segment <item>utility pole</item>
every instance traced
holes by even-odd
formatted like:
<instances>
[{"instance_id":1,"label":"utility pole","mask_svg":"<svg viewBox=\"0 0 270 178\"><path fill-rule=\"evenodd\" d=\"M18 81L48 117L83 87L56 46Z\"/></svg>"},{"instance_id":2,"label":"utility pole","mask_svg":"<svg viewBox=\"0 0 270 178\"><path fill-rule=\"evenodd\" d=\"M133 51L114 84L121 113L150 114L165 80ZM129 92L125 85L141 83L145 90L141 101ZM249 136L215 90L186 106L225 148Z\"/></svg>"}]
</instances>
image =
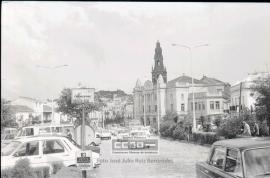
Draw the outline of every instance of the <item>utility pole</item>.
<instances>
[{"instance_id":1,"label":"utility pole","mask_svg":"<svg viewBox=\"0 0 270 178\"><path fill-rule=\"evenodd\" d=\"M240 82L240 91L239 104L239 117L240 119L241 111L241 102L242 88L242 82Z\"/></svg>"},{"instance_id":2,"label":"utility pole","mask_svg":"<svg viewBox=\"0 0 270 178\"><path fill-rule=\"evenodd\" d=\"M158 136L160 133L160 118L159 103L159 92L158 88L159 90L158 84L159 84L157 80L156 86L157 100L157 128L158 126L157 130Z\"/></svg>"},{"instance_id":3,"label":"utility pole","mask_svg":"<svg viewBox=\"0 0 270 178\"><path fill-rule=\"evenodd\" d=\"M85 106L83 102L82 115L82 119L81 134L81 143L82 149L84 152L85 148ZM82 177L84 178L88 177L87 176L86 170L83 170L82 173Z\"/></svg>"},{"instance_id":4,"label":"utility pole","mask_svg":"<svg viewBox=\"0 0 270 178\"><path fill-rule=\"evenodd\" d=\"M146 105L145 97L145 93L143 92L144 106L143 107L144 121L144 126L146 126L146 114L145 111L146 113L145 108L145 103Z\"/></svg>"},{"instance_id":5,"label":"utility pole","mask_svg":"<svg viewBox=\"0 0 270 178\"><path fill-rule=\"evenodd\" d=\"M193 58L192 53L193 49L206 46L209 46L209 44L205 44L193 46L190 46L174 43L173 42L172 46L176 46L185 48L189 50L190 55L191 69L192 85L192 99L193 115L193 130L194 132L197 131L196 122L195 109L194 94L194 79L192 69L192 62Z\"/></svg>"}]
</instances>

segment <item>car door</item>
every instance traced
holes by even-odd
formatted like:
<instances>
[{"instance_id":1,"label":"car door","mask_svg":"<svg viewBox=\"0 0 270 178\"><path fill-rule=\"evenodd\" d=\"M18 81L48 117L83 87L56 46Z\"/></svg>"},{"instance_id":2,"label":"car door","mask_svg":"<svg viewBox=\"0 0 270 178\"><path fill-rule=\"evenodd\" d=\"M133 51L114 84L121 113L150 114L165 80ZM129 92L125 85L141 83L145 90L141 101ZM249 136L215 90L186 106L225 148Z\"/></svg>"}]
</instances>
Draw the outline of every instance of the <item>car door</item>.
<instances>
[{"instance_id":1,"label":"car door","mask_svg":"<svg viewBox=\"0 0 270 178\"><path fill-rule=\"evenodd\" d=\"M204 163L198 164L196 169L197 171L197 177L200 178L225 178L229 177L223 174L225 173L223 173L225 161L226 149L225 147L217 146L212 149L212 153L211 153L209 161Z\"/></svg>"},{"instance_id":2,"label":"car door","mask_svg":"<svg viewBox=\"0 0 270 178\"><path fill-rule=\"evenodd\" d=\"M49 165L57 164L61 164L61 163L66 166L69 166L69 163L71 159L73 159L74 156L70 154L70 153L64 145L64 144L61 139L52 139L50 140L44 140L42 146L43 161Z\"/></svg>"},{"instance_id":3,"label":"car door","mask_svg":"<svg viewBox=\"0 0 270 178\"><path fill-rule=\"evenodd\" d=\"M40 145L41 145L40 141L36 140L38 141L32 141L23 143L15 152L12 156L13 156L13 159L15 162L21 159L27 158L29 160L30 166L35 167L39 167L43 166L42 164L41 155L40 150L41 152Z\"/></svg>"}]
</instances>

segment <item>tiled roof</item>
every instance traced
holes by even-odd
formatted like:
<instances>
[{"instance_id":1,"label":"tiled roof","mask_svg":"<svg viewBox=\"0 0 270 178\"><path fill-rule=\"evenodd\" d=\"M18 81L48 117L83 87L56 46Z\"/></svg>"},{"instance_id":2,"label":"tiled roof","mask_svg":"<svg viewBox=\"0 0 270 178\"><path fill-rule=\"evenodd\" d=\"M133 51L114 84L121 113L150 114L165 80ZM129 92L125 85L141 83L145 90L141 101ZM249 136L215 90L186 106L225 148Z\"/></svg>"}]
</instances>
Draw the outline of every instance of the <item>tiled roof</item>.
<instances>
[{"instance_id":1,"label":"tiled roof","mask_svg":"<svg viewBox=\"0 0 270 178\"><path fill-rule=\"evenodd\" d=\"M177 82L182 83L190 83L191 85L192 81L192 78L188 76L182 75L184 76L181 76L172 80L168 81L168 86L171 86L176 84ZM193 84L204 84L203 82L194 78L193 82L195 83Z\"/></svg>"},{"instance_id":2,"label":"tiled roof","mask_svg":"<svg viewBox=\"0 0 270 178\"><path fill-rule=\"evenodd\" d=\"M217 79L204 76L203 77L200 81L204 83L205 84L213 85L218 84L225 84L225 83Z\"/></svg>"},{"instance_id":3,"label":"tiled roof","mask_svg":"<svg viewBox=\"0 0 270 178\"><path fill-rule=\"evenodd\" d=\"M19 105L10 105L12 111L15 112L34 112L34 110L28 107L29 106Z\"/></svg>"}]
</instances>

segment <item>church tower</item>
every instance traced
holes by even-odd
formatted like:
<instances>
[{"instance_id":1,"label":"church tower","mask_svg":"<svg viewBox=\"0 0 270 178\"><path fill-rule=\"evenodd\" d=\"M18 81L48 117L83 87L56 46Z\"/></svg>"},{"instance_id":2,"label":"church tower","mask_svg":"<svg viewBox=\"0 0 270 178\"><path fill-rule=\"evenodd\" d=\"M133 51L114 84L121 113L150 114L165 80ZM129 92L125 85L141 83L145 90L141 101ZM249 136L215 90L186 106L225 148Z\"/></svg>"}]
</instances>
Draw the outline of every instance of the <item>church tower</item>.
<instances>
[{"instance_id":1,"label":"church tower","mask_svg":"<svg viewBox=\"0 0 270 178\"><path fill-rule=\"evenodd\" d=\"M161 75L163 79L164 83L167 83L167 72L165 67L164 66L163 62L162 47L161 49L159 41L157 41L155 51L154 60L155 64L154 65L154 69L152 66L152 81L155 86L157 83L158 77L159 79L159 75Z\"/></svg>"}]
</instances>

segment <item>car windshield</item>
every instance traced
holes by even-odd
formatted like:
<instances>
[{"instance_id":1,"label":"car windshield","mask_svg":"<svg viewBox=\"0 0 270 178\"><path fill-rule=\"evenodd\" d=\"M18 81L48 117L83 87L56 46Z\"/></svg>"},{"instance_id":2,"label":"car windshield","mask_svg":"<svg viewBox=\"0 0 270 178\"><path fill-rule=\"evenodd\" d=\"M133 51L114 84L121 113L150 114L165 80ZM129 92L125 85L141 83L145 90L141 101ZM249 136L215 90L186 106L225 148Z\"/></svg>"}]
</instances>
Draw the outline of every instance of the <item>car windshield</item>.
<instances>
[{"instance_id":1,"label":"car windshield","mask_svg":"<svg viewBox=\"0 0 270 178\"><path fill-rule=\"evenodd\" d=\"M11 153L22 143L18 141L13 141L11 142L3 148L2 146L1 152L1 156L7 156L11 154Z\"/></svg>"},{"instance_id":2,"label":"car windshield","mask_svg":"<svg viewBox=\"0 0 270 178\"><path fill-rule=\"evenodd\" d=\"M78 143L77 145L77 141L76 143L72 138L68 137L66 137L72 144L81 149L81 147Z\"/></svg>"},{"instance_id":3,"label":"car windshield","mask_svg":"<svg viewBox=\"0 0 270 178\"><path fill-rule=\"evenodd\" d=\"M245 160L246 174L248 178L261 177L263 177L267 175L270 175L270 147L266 147L268 148L262 148L249 150L245 151L245 155L244 156Z\"/></svg>"}]
</instances>

